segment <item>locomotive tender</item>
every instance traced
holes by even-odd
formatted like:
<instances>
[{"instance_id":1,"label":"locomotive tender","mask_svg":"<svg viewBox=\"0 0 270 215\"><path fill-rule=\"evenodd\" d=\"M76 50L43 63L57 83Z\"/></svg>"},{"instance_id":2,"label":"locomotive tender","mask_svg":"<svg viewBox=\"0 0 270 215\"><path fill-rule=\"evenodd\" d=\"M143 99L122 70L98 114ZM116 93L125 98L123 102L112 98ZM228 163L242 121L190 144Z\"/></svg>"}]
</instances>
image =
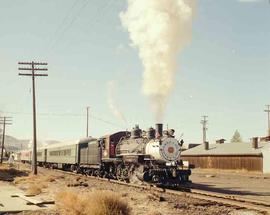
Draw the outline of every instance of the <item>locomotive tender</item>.
<instances>
[{"instance_id":1,"label":"locomotive tender","mask_svg":"<svg viewBox=\"0 0 270 215\"><path fill-rule=\"evenodd\" d=\"M151 128L146 132L142 131L137 124L130 132L122 131L112 134L103 136L99 138L88 137L78 141L54 144L50 145L46 147L38 148L37 153L37 159L38 165L53 168L60 168L65 170L76 171L80 173L125 181L132 181L136 179L147 182L162 185L172 185L176 186L189 181L189 177L191 173L190 169L184 167L180 157L183 140L179 141L175 138L173 129L163 131L162 124L156 124L156 129ZM22 162L31 162L32 151L21 151L20 156Z\"/></svg>"}]
</instances>

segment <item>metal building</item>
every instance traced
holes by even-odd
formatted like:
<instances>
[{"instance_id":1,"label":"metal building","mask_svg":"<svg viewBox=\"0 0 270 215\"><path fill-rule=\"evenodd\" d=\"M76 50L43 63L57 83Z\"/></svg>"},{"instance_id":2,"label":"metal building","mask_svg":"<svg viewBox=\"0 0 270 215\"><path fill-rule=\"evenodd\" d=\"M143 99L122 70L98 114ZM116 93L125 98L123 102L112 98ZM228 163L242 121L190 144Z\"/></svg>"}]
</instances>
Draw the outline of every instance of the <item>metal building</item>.
<instances>
[{"instance_id":1,"label":"metal building","mask_svg":"<svg viewBox=\"0 0 270 215\"><path fill-rule=\"evenodd\" d=\"M182 159L190 162L188 163L196 168L219 169L242 170L249 171L253 171L265 173L270 173L270 142L257 142L257 144L251 143L219 143L211 144L207 147L203 144L200 145L182 152Z\"/></svg>"}]
</instances>

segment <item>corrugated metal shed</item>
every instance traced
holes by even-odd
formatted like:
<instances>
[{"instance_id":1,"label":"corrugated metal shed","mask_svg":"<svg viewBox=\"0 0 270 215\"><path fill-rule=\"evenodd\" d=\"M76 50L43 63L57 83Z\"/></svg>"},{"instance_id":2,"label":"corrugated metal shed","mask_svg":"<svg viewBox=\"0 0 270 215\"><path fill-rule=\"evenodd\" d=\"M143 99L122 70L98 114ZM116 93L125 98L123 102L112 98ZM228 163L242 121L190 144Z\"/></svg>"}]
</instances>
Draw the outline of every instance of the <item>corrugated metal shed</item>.
<instances>
[{"instance_id":1,"label":"corrugated metal shed","mask_svg":"<svg viewBox=\"0 0 270 215\"><path fill-rule=\"evenodd\" d=\"M265 147L270 146L270 142L260 142L259 145L258 149L256 149L252 148L252 144L250 143L232 143L214 144L210 144L209 146L209 150L205 150L203 144L200 145L182 152L182 155L258 155L262 153L262 149Z\"/></svg>"},{"instance_id":2,"label":"corrugated metal shed","mask_svg":"<svg viewBox=\"0 0 270 215\"><path fill-rule=\"evenodd\" d=\"M266 156L265 150L270 148L270 142L260 142L257 149L252 148L252 143L232 143L214 144L210 144L209 150L205 150L204 145L200 145L182 152L182 159L187 161L196 168L204 168L223 169L242 170L253 171L264 172L264 168L266 164L266 158L270 156L270 149L268 155Z\"/></svg>"}]
</instances>

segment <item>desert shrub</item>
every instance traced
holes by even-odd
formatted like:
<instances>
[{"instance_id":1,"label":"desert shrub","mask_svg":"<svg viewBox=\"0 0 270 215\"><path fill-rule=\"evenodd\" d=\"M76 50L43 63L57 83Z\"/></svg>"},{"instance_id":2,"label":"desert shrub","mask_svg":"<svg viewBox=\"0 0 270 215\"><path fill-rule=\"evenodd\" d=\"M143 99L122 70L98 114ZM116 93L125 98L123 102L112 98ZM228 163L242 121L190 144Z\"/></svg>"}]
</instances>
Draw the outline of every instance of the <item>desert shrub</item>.
<instances>
[{"instance_id":1,"label":"desert shrub","mask_svg":"<svg viewBox=\"0 0 270 215\"><path fill-rule=\"evenodd\" d=\"M14 181L15 184L24 184L31 183L37 181L38 177L38 176L30 174L29 176L23 177L16 177Z\"/></svg>"},{"instance_id":2,"label":"desert shrub","mask_svg":"<svg viewBox=\"0 0 270 215\"><path fill-rule=\"evenodd\" d=\"M42 191L42 186L44 185L40 184L33 184L29 185L29 186L26 192L26 195L33 196L40 194Z\"/></svg>"},{"instance_id":3,"label":"desert shrub","mask_svg":"<svg viewBox=\"0 0 270 215\"><path fill-rule=\"evenodd\" d=\"M148 215L161 215L163 214L157 211L153 211L147 214Z\"/></svg>"},{"instance_id":4,"label":"desert shrub","mask_svg":"<svg viewBox=\"0 0 270 215\"><path fill-rule=\"evenodd\" d=\"M54 182L56 178L56 177L52 175L47 175L49 176L45 176L44 181L47 182Z\"/></svg>"},{"instance_id":5,"label":"desert shrub","mask_svg":"<svg viewBox=\"0 0 270 215\"><path fill-rule=\"evenodd\" d=\"M88 194L81 194L79 195L73 192L69 191L65 191L58 194L56 198L57 202L62 214L77 215L130 215L130 209L127 203L124 202L117 194L110 191L95 191Z\"/></svg>"}]
</instances>

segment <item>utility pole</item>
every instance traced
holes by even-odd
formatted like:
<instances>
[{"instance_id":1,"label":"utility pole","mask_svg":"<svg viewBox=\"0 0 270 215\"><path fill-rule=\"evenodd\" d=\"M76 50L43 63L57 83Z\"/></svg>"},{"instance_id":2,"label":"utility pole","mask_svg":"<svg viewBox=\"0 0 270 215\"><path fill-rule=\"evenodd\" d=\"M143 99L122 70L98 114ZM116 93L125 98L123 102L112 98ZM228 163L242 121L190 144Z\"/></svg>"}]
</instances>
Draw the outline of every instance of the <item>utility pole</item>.
<instances>
[{"instance_id":1,"label":"utility pole","mask_svg":"<svg viewBox=\"0 0 270 215\"><path fill-rule=\"evenodd\" d=\"M268 118L268 132L267 133L269 137L270 135L270 105L266 105L267 109L268 110L264 110L264 112L267 112Z\"/></svg>"},{"instance_id":2,"label":"utility pole","mask_svg":"<svg viewBox=\"0 0 270 215\"><path fill-rule=\"evenodd\" d=\"M204 116L206 115L202 116L203 120L202 118L201 123L203 126L203 145L206 141L206 135L207 125L206 127L208 120L206 120L208 116Z\"/></svg>"},{"instance_id":3,"label":"utility pole","mask_svg":"<svg viewBox=\"0 0 270 215\"><path fill-rule=\"evenodd\" d=\"M88 106L86 107L87 113L87 118L86 131L86 137L88 137L89 133L89 111L90 107Z\"/></svg>"},{"instance_id":4,"label":"utility pole","mask_svg":"<svg viewBox=\"0 0 270 215\"><path fill-rule=\"evenodd\" d=\"M1 154L1 165L3 161L3 153L4 149L5 135L6 125L12 125L11 121L11 117L0 117L0 124L3 125L2 141Z\"/></svg>"},{"instance_id":5,"label":"utility pole","mask_svg":"<svg viewBox=\"0 0 270 215\"><path fill-rule=\"evenodd\" d=\"M31 71L31 73L19 73L20 76L31 76L32 78L32 83L33 101L33 151L32 168L33 172L34 170L34 175L38 174L37 173L37 144L36 125L36 107L35 88L35 77L40 76L48 76L48 74L42 73L34 73L37 71L46 71L49 69L45 68L39 68L36 66L46 66L49 64L42 62L35 62L31 61L33 62L18 62L19 65L27 65L32 67L24 68L17 68L20 70L24 70Z\"/></svg>"}]
</instances>

